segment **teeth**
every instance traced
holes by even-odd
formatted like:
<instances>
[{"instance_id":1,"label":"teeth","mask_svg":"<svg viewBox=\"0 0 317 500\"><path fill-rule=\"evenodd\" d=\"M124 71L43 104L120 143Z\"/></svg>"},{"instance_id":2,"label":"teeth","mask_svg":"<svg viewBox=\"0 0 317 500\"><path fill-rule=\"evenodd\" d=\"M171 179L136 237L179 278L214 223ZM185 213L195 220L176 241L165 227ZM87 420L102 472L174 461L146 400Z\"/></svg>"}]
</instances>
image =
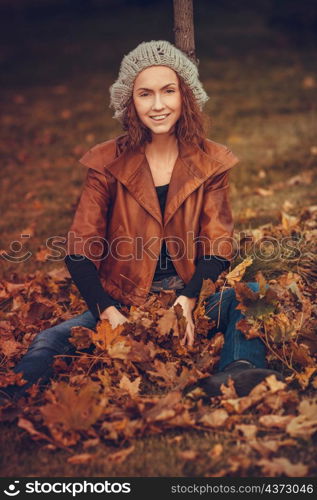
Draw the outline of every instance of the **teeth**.
<instances>
[{"instance_id":1,"label":"teeth","mask_svg":"<svg viewBox=\"0 0 317 500\"><path fill-rule=\"evenodd\" d=\"M167 117L169 115L159 115L161 116L150 117L153 118L155 120L157 120L162 119Z\"/></svg>"}]
</instances>

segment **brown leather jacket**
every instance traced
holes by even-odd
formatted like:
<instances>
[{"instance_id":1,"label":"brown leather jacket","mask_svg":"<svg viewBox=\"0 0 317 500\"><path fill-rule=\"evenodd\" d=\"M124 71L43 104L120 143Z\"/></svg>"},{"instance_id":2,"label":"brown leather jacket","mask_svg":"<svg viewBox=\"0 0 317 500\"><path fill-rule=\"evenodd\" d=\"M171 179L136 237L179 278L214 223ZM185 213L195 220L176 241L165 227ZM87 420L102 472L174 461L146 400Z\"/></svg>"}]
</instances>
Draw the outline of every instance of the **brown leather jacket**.
<instances>
[{"instance_id":1,"label":"brown leather jacket","mask_svg":"<svg viewBox=\"0 0 317 500\"><path fill-rule=\"evenodd\" d=\"M125 304L141 305L145 302L151 286L162 243L164 238L178 275L187 284L194 272L196 259L203 255L219 255L231 260L233 255L233 223L228 194L228 172L238 161L237 157L224 145L208 140L208 153L193 145L179 146L179 155L172 172L163 219L149 164L144 153L144 147L135 152L119 152L120 137L96 145L79 160L88 169L86 181L67 238L67 254L83 254L95 263L103 287L113 298Z\"/></svg>"}]
</instances>

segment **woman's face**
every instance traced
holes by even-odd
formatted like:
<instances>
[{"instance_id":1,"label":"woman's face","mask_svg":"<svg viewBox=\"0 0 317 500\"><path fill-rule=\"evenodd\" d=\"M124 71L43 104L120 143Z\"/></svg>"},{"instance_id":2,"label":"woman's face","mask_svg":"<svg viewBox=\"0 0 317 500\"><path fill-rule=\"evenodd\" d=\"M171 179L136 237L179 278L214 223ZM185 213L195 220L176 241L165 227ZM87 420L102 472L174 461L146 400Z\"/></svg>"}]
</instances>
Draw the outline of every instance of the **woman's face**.
<instances>
[{"instance_id":1,"label":"woman's face","mask_svg":"<svg viewBox=\"0 0 317 500\"><path fill-rule=\"evenodd\" d=\"M175 71L168 67L164 66L151 66L140 72L135 80L133 91L133 101L139 118L145 126L149 128L153 134L170 134L181 114L182 105L178 77Z\"/></svg>"}]
</instances>

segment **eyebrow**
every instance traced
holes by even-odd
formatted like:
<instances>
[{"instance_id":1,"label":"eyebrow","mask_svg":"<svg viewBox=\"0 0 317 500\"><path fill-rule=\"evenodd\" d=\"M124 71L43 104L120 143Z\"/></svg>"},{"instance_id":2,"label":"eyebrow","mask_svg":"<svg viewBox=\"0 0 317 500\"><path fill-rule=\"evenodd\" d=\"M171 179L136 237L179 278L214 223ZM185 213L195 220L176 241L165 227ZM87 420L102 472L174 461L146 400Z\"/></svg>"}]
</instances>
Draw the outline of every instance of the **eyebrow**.
<instances>
[{"instance_id":1,"label":"eyebrow","mask_svg":"<svg viewBox=\"0 0 317 500\"><path fill-rule=\"evenodd\" d=\"M161 90L163 90L168 87L172 85L176 85L176 83L172 82L173 83L169 83L160 89ZM145 88L141 88L141 87L136 90L139 91L141 90L144 91L151 91L152 89Z\"/></svg>"}]
</instances>

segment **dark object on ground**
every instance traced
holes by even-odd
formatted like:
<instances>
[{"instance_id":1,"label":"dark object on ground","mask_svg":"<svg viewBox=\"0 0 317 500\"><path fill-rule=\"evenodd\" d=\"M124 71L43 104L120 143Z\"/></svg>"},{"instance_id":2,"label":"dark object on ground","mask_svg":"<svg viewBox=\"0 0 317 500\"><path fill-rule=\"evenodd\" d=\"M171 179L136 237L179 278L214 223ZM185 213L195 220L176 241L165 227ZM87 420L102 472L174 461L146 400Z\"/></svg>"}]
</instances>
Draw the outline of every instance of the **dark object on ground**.
<instances>
[{"instance_id":1,"label":"dark object on ground","mask_svg":"<svg viewBox=\"0 0 317 500\"><path fill-rule=\"evenodd\" d=\"M247 396L254 387L270 375L275 375L277 379L283 381L284 379L281 373L271 369L263 368L258 368L250 362L246 360L236 360L228 365L224 370L199 380L195 386L203 389L206 394L210 397L221 395L221 391L220 388L222 384L226 384L231 376L233 380L238 397Z\"/></svg>"}]
</instances>

